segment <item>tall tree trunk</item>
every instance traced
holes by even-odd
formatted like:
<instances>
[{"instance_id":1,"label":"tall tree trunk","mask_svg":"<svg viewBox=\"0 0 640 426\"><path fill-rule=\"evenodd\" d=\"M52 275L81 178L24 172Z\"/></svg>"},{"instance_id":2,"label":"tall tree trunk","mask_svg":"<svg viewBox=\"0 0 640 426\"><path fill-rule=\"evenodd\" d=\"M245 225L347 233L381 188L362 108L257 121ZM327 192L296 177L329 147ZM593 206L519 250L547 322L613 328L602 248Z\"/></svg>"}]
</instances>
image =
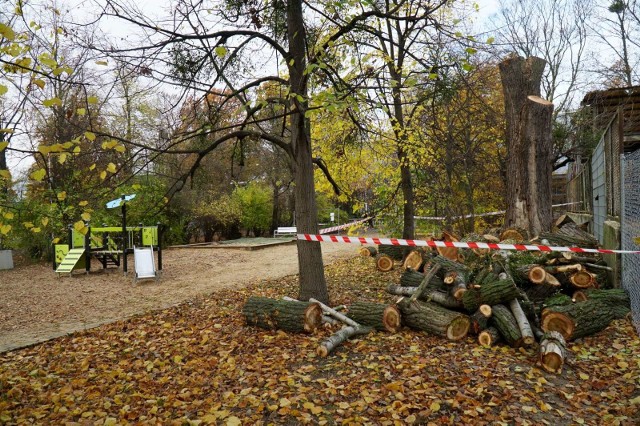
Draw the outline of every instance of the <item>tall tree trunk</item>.
<instances>
[{"instance_id":1,"label":"tall tree trunk","mask_svg":"<svg viewBox=\"0 0 640 426\"><path fill-rule=\"evenodd\" d=\"M551 134L553 105L540 98L540 83L546 63L543 59L532 57L526 59L513 55L502 61L499 65L505 100L505 110L507 126L507 160L506 171L507 205L505 226L525 228L533 235L549 230L551 225L551 202L552 141Z\"/></svg>"},{"instance_id":2,"label":"tall tree trunk","mask_svg":"<svg viewBox=\"0 0 640 426\"><path fill-rule=\"evenodd\" d=\"M315 199L314 176L311 147L310 124L304 114L307 107L307 81L304 73L306 65L306 37L301 0L289 0L287 10L287 26L290 57L286 59L289 66L291 91L302 98L293 96L290 120L291 130L291 143L293 155L295 186L294 190L296 208L295 212L296 224L299 233L318 234L317 208ZM300 300L316 299L329 305L329 297L324 272L320 243L298 240L297 245L298 251Z\"/></svg>"}]
</instances>

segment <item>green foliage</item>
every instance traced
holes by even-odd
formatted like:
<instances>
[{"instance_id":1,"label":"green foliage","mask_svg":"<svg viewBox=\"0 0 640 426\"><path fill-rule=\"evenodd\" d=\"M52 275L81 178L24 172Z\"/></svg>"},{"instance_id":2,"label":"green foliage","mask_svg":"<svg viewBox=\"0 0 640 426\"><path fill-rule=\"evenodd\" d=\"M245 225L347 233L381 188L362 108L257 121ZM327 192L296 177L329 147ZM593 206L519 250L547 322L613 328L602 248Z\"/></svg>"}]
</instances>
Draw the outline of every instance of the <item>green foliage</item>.
<instances>
[{"instance_id":1,"label":"green foliage","mask_svg":"<svg viewBox=\"0 0 640 426\"><path fill-rule=\"evenodd\" d=\"M271 194L268 188L263 185L256 183L251 183L245 187L238 187L234 190L233 199L240 208L240 221L242 226L248 230L250 230L257 236L269 230L271 223L273 206Z\"/></svg>"},{"instance_id":2,"label":"green foliage","mask_svg":"<svg viewBox=\"0 0 640 426\"><path fill-rule=\"evenodd\" d=\"M235 238L239 237L239 228L242 214L241 209L237 201L230 195L225 194L218 197L206 196L201 199L195 206L193 210L193 219L189 225L191 232L203 237L206 242L213 241L214 235L218 234L223 238Z\"/></svg>"}]
</instances>

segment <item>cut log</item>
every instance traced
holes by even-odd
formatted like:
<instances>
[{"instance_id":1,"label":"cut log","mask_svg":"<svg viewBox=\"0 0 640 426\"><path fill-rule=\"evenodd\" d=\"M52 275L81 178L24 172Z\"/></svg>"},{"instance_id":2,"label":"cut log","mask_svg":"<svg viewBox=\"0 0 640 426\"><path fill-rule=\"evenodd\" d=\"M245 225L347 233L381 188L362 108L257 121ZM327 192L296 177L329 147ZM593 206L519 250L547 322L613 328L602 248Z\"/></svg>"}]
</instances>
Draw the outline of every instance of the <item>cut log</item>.
<instances>
[{"instance_id":1,"label":"cut log","mask_svg":"<svg viewBox=\"0 0 640 426\"><path fill-rule=\"evenodd\" d=\"M561 306L568 305L574 303L571 297L565 294L557 294L545 299L543 304L543 308L551 308L557 306Z\"/></svg>"},{"instance_id":2,"label":"cut log","mask_svg":"<svg viewBox=\"0 0 640 426\"><path fill-rule=\"evenodd\" d=\"M360 327L360 324L359 324L345 315L315 299L312 298L308 300L311 303L315 303L319 305L324 313L333 317L341 321L349 326L356 327Z\"/></svg>"},{"instance_id":3,"label":"cut log","mask_svg":"<svg viewBox=\"0 0 640 426\"><path fill-rule=\"evenodd\" d=\"M421 300L431 301L436 303L446 308L453 309L459 309L463 307L462 302L454 297L448 292L444 291L431 289L427 289L421 297Z\"/></svg>"},{"instance_id":4,"label":"cut log","mask_svg":"<svg viewBox=\"0 0 640 426\"><path fill-rule=\"evenodd\" d=\"M462 296L462 301L465 308L468 312L474 312L483 304L487 304L491 306L502 303L507 303L518 296L518 290L512 280L508 279L504 280L500 280L490 283L482 285L480 289L471 289L466 291Z\"/></svg>"},{"instance_id":5,"label":"cut log","mask_svg":"<svg viewBox=\"0 0 640 426\"><path fill-rule=\"evenodd\" d=\"M403 261L405 246L393 245L378 245L378 253L387 255L394 260L399 261Z\"/></svg>"},{"instance_id":6,"label":"cut log","mask_svg":"<svg viewBox=\"0 0 640 426\"><path fill-rule=\"evenodd\" d=\"M398 306L402 314L402 320L404 324L411 328L420 330L452 340L461 340L467 335L470 325L470 321L468 316L454 311L449 310L434 303L417 301L411 302L407 299L403 299L398 302Z\"/></svg>"},{"instance_id":7,"label":"cut log","mask_svg":"<svg viewBox=\"0 0 640 426\"><path fill-rule=\"evenodd\" d=\"M525 292L528 298L535 303L541 302L547 299L557 293L561 290L561 283L552 275L543 270L544 277L542 283L534 283L526 288Z\"/></svg>"},{"instance_id":8,"label":"cut log","mask_svg":"<svg viewBox=\"0 0 640 426\"><path fill-rule=\"evenodd\" d=\"M393 284L389 284L387 288L387 292L393 295L406 296L411 296L416 292L417 288L418 287L412 287L400 286Z\"/></svg>"},{"instance_id":9,"label":"cut log","mask_svg":"<svg viewBox=\"0 0 640 426\"><path fill-rule=\"evenodd\" d=\"M423 279L416 291L409 299L410 302L416 301L429 286L431 279L436 275L440 268L440 265L436 264L425 270L425 274Z\"/></svg>"},{"instance_id":10,"label":"cut log","mask_svg":"<svg viewBox=\"0 0 640 426\"><path fill-rule=\"evenodd\" d=\"M415 271L419 271L422 266L424 262L423 252L420 250L411 250L404 260L403 264L403 268L406 269L410 268Z\"/></svg>"},{"instance_id":11,"label":"cut log","mask_svg":"<svg viewBox=\"0 0 640 426\"><path fill-rule=\"evenodd\" d=\"M322 324L322 307L317 303L312 303L296 301L276 300L263 297L257 297L253 296L248 298L243 308L243 313L247 325L252 325L267 329L279 329L291 332L312 332Z\"/></svg>"},{"instance_id":12,"label":"cut log","mask_svg":"<svg viewBox=\"0 0 640 426\"><path fill-rule=\"evenodd\" d=\"M380 253L375 257L376 263L376 267L379 271L384 272L388 272L392 270L394 266L394 260L389 255L381 253Z\"/></svg>"},{"instance_id":13,"label":"cut log","mask_svg":"<svg viewBox=\"0 0 640 426\"><path fill-rule=\"evenodd\" d=\"M517 242L521 242L525 240L527 233L525 230L513 228L510 228L503 231L500 236L500 241L509 240L513 240Z\"/></svg>"},{"instance_id":14,"label":"cut log","mask_svg":"<svg viewBox=\"0 0 640 426\"><path fill-rule=\"evenodd\" d=\"M509 309L504 305L500 304L492 305L493 313L491 323L495 326L508 345L514 347L520 347L523 343L522 335L515 318Z\"/></svg>"},{"instance_id":15,"label":"cut log","mask_svg":"<svg viewBox=\"0 0 640 426\"><path fill-rule=\"evenodd\" d=\"M410 269L406 269L403 273L400 278L400 287L418 287L424 278L424 274ZM442 279L435 274L430 280L427 289L436 289L440 290L445 288L445 286Z\"/></svg>"},{"instance_id":16,"label":"cut log","mask_svg":"<svg viewBox=\"0 0 640 426\"><path fill-rule=\"evenodd\" d=\"M444 307L452 309L457 309L462 308L462 302L451 296L449 292L436 289L426 289L420 297L419 300L428 301L432 301ZM394 295L407 296L412 296L417 291L417 287L403 287L390 284L387 288L387 292Z\"/></svg>"},{"instance_id":17,"label":"cut log","mask_svg":"<svg viewBox=\"0 0 640 426\"><path fill-rule=\"evenodd\" d=\"M367 257L372 257L376 256L378 252L376 248L372 246L364 246L359 249L359 252L360 256Z\"/></svg>"},{"instance_id":18,"label":"cut log","mask_svg":"<svg viewBox=\"0 0 640 426\"><path fill-rule=\"evenodd\" d=\"M471 321L471 329L474 334L478 334L489 327L489 321L492 315L492 310L491 306L487 305L481 305L477 311L470 317Z\"/></svg>"},{"instance_id":19,"label":"cut log","mask_svg":"<svg viewBox=\"0 0 640 426\"><path fill-rule=\"evenodd\" d=\"M602 302L597 300L594 301L588 300L584 302L568 304L568 305L548 307L543 310L541 321L541 327L543 331L559 331L567 341L577 339L585 336L594 334L606 328L614 318L614 314L609 306Z\"/></svg>"},{"instance_id":20,"label":"cut log","mask_svg":"<svg viewBox=\"0 0 640 426\"><path fill-rule=\"evenodd\" d=\"M349 318L364 326L372 327L377 330L382 331L388 331L394 333L400 329L401 325L401 319L400 312L396 306L382 304L363 302L356 302L350 306L348 314Z\"/></svg>"},{"instance_id":21,"label":"cut log","mask_svg":"<svg viewBox=\"0 0 640 426\"><path fill-rule=\"evenodd\" d=\"M462 263L461 263L456 260L452 260L446 257L440 255L431 259L432 262L441 266L443 271L446 272L455 271L464 275L470 275L470 271L468 267Z\"/></svg>"},{"instance_id":22,"label":"cut log","mask_svg":"<svg viewBox=\"0 0 640 426\"><path fill-rule=\"evenodd\" d=\"M531 346L535 343L535 339L533 331L527 318L524 312L517 299L514 299L509 302L509 307L515 319L519 329L522 336L522 341L523 345L527 346Z\"/></svg>"},{"instance_id":23,"label":"cut log","mask_svg":"<svg viewBox=\"0 0 640 426\"><path fill-rule=\"evenodd\" d=\"M459 258L459 249L455 247L436 247L437 252L440 256L453 261L457 261ZM456 236L448 232L443 231L442 237L442 241L449 242L457 242L460 240Z\"/></svg>"},{"instance_id":24,"label":"cut log","mask_svg":"<svg viewBox=\"0 0 640 426\"><path fill-rule=\"evenodd\" d=\"M317 354L322 357L325 357L333 351L337 347L345 341L354 336L359 335L367 334L373 330L372 328L364 327L359 327L349 326L345 327L333 334L321 343L317 349Z\"/></svg>"},{"instance_id":25,"label":"cut log","mask_svg":"<svg viewBox=\"0 0 640 426\"><path fill-rule=\"evenodd\" d=\"M625 318L627 314L631 311L629 295L625 289L589 289L582 292L586 300L595 301L599 301L607 305L611 310L615 319L620 319Z\"/></svg>"},{"instance_id":26,"label":"cut log","mask_svg":"<svg viewBox=\"0 0 640 426\"><path fill-rule=\"evenodd\" d=\"M541 365L545 371L553 373L560 373L562 369L566 355L566 341L561 333L555 331L551 331L544 334L542 337L539 350L539 358Z\"/></svg>"},{"instance_id":27,"label":"cut log","mask_svg":"<svg viewBox=\"0 0 640 426\"><path fill-rule=\"evenodd\" d=\"M572 302L582 302L587 300L588 298L585 292L580 290L578 290L574 292L571 297Z\"/></svg>"},{"instance_id":28,"label":"cut log","mask_svg":"<svg viewBox=\"0 0 640 426\"><path fill-rule=\"evenodd\" d=\"M595 283L595 279L593 275L587 271L579 271L574 273L570 275L569 280L570 284L574 287L578 289L584 289L588 288L593 287Z\"/></svg>"},{"instance_id":29,"label":"cut log","mask_svg":"<svg viewBox=\"0 0 640 426\"><path fill-rule=\"evenodd\" d=\"M488 328L480 332L478 336L478 341L481 346L486 347L490 347L496 344L501 339L499 331L494 327L488 327Z\"/></svg>"}]
</instances>

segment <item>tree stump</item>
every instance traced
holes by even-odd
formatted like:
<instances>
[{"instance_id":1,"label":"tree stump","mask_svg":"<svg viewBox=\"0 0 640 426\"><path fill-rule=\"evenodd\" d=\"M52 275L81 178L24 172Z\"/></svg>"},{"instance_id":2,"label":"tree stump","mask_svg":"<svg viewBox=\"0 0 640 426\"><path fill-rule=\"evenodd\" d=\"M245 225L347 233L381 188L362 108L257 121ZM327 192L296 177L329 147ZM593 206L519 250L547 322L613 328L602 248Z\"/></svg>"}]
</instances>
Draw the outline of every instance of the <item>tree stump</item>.
<instances>
[{"instance_id":1,"label":"tree stump","mask_svg":"<svg viewBox=\"0 0 640 426\"><path fill-rule=\"evenodd\" d=\"M243 313L247 325L252 325L267 329L279 329L291 332L312 332L322 324L322 309L318 303L312 303L295 301L277 300L261 297L252 296L248 299L243 308Z\"/></svg>"},{"instance_id":2,"label":"tree stump","mask_svg":"<svg viewBox=\"0 0 640 426\"><path fill-rule=\"evenodd\" d=\"M400 312L396 306L364 302L356 302L349 307L347 316L363 326L372 327L380 331L388 331L394 333L398 331L401 326L401 316Z\"/></svg>"},{"instance_id":3,"label":"tree stump","mask_svg":"<svg viewBox=\"0 0 640 426\"><path fill-rule=\"evenodd\" d=\"M417 301L412 303L407 299L403 299L397 304L402 314L402 320L404 324L411 328L423 331L452 340L460 340L467 336L470 325L469 316L449 310L434 303Z\"/></svg>"}]
</instances>

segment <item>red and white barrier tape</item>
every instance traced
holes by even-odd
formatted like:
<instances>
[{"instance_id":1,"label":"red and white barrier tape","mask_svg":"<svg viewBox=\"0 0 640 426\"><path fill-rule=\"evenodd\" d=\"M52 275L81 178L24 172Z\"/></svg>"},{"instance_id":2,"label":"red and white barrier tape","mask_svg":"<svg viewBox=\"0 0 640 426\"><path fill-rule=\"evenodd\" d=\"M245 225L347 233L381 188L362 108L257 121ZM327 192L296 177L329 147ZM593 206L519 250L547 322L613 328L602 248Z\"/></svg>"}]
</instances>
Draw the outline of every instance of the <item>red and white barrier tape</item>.
<instances>
[{"instance_id":1,"label":"red and white barrier tape","mask_svg":"<svg viewBox=\"0 0 640 426\"><path fill-rule=\"evenodd\" d=\"M480 249L505 250L532 251L541 251L548 252L552 251L584 253L623 254L640 254L640 250L637 251L625 250L594 249L573 247L561 247L542 245L509 244L474 242L455 242L412 240L389 238L349 237L345 236L329 236L305 234L297 234L297 239L309 241L343 243L355 243L381 245L394 245L420 247L450 247Z\"/></svg>"},{"instance_id":2,"label":"red and white barrier tape","mask_svg":"<svg viewBox=\"0 0 640 426\"><path fill-rule=\"evenodd\" d=\"M319 234L323 234L332 232L344 229L367 221L371 219L370 217L363 219L357 221L351 222L345 224L327 228L321 229L319 230Z\"/></svg>"}]
</instances>

